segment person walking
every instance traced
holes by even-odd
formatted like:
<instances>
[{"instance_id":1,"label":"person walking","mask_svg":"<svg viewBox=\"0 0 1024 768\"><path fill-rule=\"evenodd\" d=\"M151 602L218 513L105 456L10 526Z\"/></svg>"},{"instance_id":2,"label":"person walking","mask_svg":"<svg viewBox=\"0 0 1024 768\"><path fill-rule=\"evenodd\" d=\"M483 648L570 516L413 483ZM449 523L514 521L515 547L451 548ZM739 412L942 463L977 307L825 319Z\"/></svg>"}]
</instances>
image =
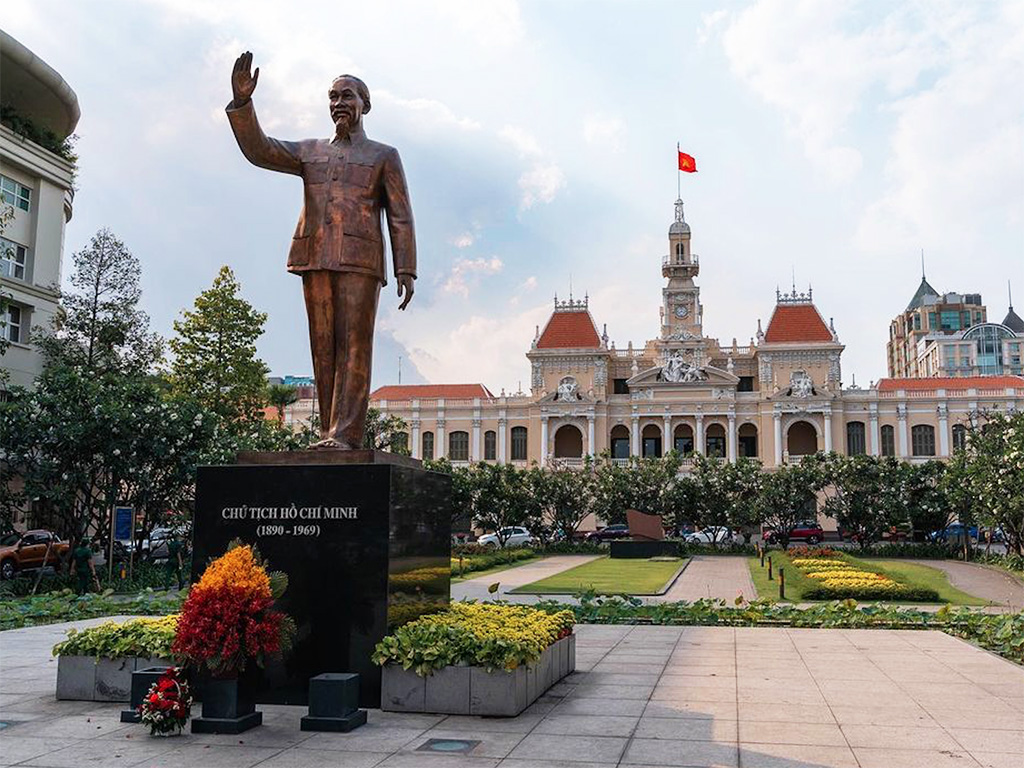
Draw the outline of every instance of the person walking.
<instances>
[{"instance_id":1,"label":"person walking","mask_svg":"<svg viewBox=\"0 0 1024 768\"><path fill-rule=\"evenodd\" d=\"M175 533L172 535L168 543L168 556L165 566L165 588L169 590L172 576L176 577L177 587L179 591L184 588L183 567L183 560L184 544Z\"/></svg>"},{"instance_id":2,"label":"person walking","mask_svg":"<svg viewBox=\"0 0 1024 768\"><path fill-rule=\"evenodd\" d=\"M97 591L101 591L93 560L93 551L88 541L83 538L72 552L72 561L77 583L77 594L84 594L89 591L90 581L95 585Z\"/></svg>"}]
</instances>

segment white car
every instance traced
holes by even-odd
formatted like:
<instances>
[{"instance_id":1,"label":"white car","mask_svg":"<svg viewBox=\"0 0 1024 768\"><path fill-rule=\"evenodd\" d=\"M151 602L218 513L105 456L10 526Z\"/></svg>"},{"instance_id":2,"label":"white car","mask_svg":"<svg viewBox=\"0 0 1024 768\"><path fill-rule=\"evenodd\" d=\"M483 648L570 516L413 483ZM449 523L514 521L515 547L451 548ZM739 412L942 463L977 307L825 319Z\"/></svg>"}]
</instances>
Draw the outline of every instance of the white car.
<instances>
[{"instance_id":1,"label":"white car","mask_svg":"<svg viewBox=\"0 0 1024 768\"><path fill-rule=\"evenodd\" d=\"M511 547L530 546L536 543L535 537L524 527L513 526L501 529L502 536L500 540L497 533L492 533L483 535L478 538L477 543L483 546L493 548L497 548L502 546L501 539L505 539L504 547Z\"/></svg>"},{"instance_id":2,"label":"white car","mask_svg":"<svg viewBox=\"0 0 1024 768\"><path fill-rule=\"evenodd\" d=\"M733 533L729 528L722 526L710 526L694 533L690 534L686 537L686 542L696 544L710 544L714 543L723 544L727 544L733 542Z\"/></svg>"}]
</instances>

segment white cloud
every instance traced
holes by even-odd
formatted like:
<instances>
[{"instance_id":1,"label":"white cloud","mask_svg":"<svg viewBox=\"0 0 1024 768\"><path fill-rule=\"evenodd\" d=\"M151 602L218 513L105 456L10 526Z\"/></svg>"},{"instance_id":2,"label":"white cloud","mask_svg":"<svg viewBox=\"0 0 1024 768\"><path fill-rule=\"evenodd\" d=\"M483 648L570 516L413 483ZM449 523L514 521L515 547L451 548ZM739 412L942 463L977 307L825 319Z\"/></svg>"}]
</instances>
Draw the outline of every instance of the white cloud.
<instances>
[{"instance_id":1,"label":"white cloud","mask_svg":"<svg viewBox=\"0 0 1024 768\"><path fill-rule=\"evenodd\" d=\"M532 291L537 288L538 282L536 276L530 276L524 281L520 287L524 291Z\"/></svg>"},{"instance_id":2,"label":"white cloud","mask_svg":"<svg viewBox=\"0 0 1024 768\"><path fill-rule=\"evenodd\" d=\"M620 118L603 115L590 115L584 119L583 128L583 137L587 144L600 147L605 150L618 151L621 147L625 124Z\"/></svg>"},{"instance_id":3,"label":"white cloud","mask_svg":"<svg viewBox=\"0 0 1024 768\"><path fill-rule=\"evenodd\" d=\"M498 137L510 143L519 153L521 157L531 157L541 155L540 145L535 137L524 129L511 125L507 125L499 130Z\"/></svg>"},{"instance_id":4,"label":"white cloud","mask_svg":"<svg viewBox=\"0 0 1024 768\"><path fill-rule=\"evenodd\" d=\"M372 94L375 102L379 99L399 108L398 112L407 120L421 125L426 122L445 127L453 127L468 131L478 130L482 127L480 123L467 117L459 117L447 105L434 99L420 98L405 99L397 96L386 90L382 89Z\"/></svg>"},{"instance_id":5,"label":"white cloud","mask_svg":"<svg viewBox=\"0 0 1024 768\"><path fill-rule=\"evenodd\" d=\"M497 257L485 258L481 257L476 259L457 259L442 288L444 292L468 297L470 285L474 282L474 277L499 273L503 268L503 262Z\"/></svg>"},{"instance_id":6,"label":"white cloud","mask_svg":"<svg viewBox=\"0 0 1024 768\"><path fill-rule=\"evenodd\" d=\"M468 248L474 244L476 237L473 232L466 231L454 237L450 240L451 244L460 249Z\"/></svg>"},{"instance_id":7,"label":"white cloud","mask_svg":"<svg viewBox=\"0 0 1024 768\"><path fill-rule=\"evenodd\" d=\"M539 203L549 203L553 201L558 191L566 185L565 175L559 166L553 163L539 163L519 177L519 185L521 194L520 207L522 211L528 209Z\"/></svg>"}]
</instances>

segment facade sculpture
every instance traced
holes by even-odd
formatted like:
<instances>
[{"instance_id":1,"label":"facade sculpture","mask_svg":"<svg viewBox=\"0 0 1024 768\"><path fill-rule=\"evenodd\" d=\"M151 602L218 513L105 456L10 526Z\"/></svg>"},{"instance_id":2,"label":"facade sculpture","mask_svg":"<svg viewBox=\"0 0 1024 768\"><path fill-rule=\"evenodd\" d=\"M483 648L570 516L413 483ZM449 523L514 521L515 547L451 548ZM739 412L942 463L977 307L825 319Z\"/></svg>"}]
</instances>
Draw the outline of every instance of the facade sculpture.
<instances>
[{"instance_id":1,"label":"facade sculpture","mask_svg":"<svg viewBox=\"0 0 1024 768\"><path fill-rule=\"evenodd\" d=\"M399 298L403 311L413 296L416 273L416 251L412 212L404 173L397 149L367 138L361 121L371 108L369 89L361 79L347 74L335 79L328 92L329 111L336 128L333 138L284 141L267 137L259 126L252 100L260 70L251 71L252 53L245 52L236 60L231 78L233 96L226 113L240 149L251 163L267 169L303 177L304 205L292 242L286 269L302 277L321 424L321 440L315 448L361 449L368 403L374 326L380 287L387 282L381 216L386 216Z\"/></svg>"}]
</instances>

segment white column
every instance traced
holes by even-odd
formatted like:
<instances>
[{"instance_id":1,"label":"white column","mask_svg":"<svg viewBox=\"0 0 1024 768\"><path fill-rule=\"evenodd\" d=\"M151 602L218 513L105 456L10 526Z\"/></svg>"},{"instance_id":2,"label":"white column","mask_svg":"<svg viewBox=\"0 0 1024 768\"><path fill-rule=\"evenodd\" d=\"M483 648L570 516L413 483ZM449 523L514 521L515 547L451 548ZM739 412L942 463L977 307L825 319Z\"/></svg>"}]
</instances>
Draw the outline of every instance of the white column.
<instances>
[{"instance_id":1,"label":"white column","mask_svg":"<svg viewBox=\"0 0 1024 768\"><path fill-rule=\"evenodd\" d=\"M870 414L870 438L871 442L869 451L870 455L875 456L880 455L880 431L878 417L877 406L872 404Z\"/></svg>"},{"instance_id":2,"label":"white column","mask_svg":"<svg viewBox=\"0 0 1024 768\"><path fill-rule=\"evenodd\" d=\"M904 404L897 405L898 427L898 451L897 455L901 458L905 458L909 456L908 443L909 445L907 418L907 410Z\"/></svg>"},{"instance_id":3,"label":"white column","mask_svg":"<svg viewBox=\"0 0 1024 768\"><path fill-rule=\"evenodd\" d=\"M414 458L421 459L422 449L420 437L420 421L418 418L414 418L411 422L411 456Z\"/></svg>"},{"instance_id":4,"label":"white column","mask_svg":"<svg viewBox=\"0 0 1024 768\"><path fill-rule=\"evenodd\" d=\"M443 410L439 410L436 424L434 454L435 458L439 459L447 456L447 445L445 437L445 422Z\"/></svg>"},{"instance_id":5,"label":"white column","mask_svg":"<svg viewBox=\"0 0 1024 768\"><path fill-rule=\"evenodd\" d=\"M663 418L662 452L665 456L673 447L673 442L671 418L671 414L665 414Z\"/></svg>"},{"instance_id":6,"label":"white column","mask_svg":"<svg viewBox=\"0 0 1024 768\"><path fill-rule=\"evenodd\" d=\"M939 435L939 456L946 457L950 456L948 414L948 410L946 404L939 404L938 409L939 425L938 429Z\"/></svg>"},{"instance_id":7,"label":"white column","mask_svg":"<svg viewBox=\"0 0 1024 768\"><path fill-rule=\"evenodd\" d=\"M641 456L640 445L639 416L635 414L632 416L631 435L631 456Z\"/></svg>"},{"instance_id":8,"label":"white column","mask_svg":"<svg viewBox=\"0 0 1024 768\"><path fill-rule=\"evenodd\" d=\"M502 414L498 421L498 445L497 458L498 462L503 463L507 461L506 443L507 439L508 425L507 419Z\"/></svg>"},{"instance_id":9,"label":"white column","mask_svg":"<svg viewBox=\"0 0 1024 768\"><path fill-rule=\"evenodd\" d=\"M695 442L695 452L702 455L706 454L705 445L704 429L703 418L703 414L697 412L695 419L696 419Z\"/></svg>"},{"instance_id":10,"label":"white column","mask_svg":"<svg viewBox=\"0 0 1024 768\"><path fill-rule=\"evenodd\" d=\"M595 415L588 415L587 419L588 423L588 438L587 453L592 456L597 454L595 447Z\"/></svg>"},{"instance_id":11,"label":"white column","mask_svg":"<svg viewBox=\"0 0 1024 768\"><path fill-rule=\"evenodd\" d=\"M541 421L541 437L540 460L540 464L542 467L546 465L547 458L548 438L548 416L542 416Z\"/></svg>"},{"instance_id":12,"label":"white column","mask_svg":"<svg viewBox=\"0 0 1024 768\"><path fill-rule=\"evenodd\" d=\"M470 460L476 462L482 460L481 445L481 420L475 417L472 421L472 438Z\"/></svg>"},{"instance_id":13,"label":"white column","mask_svg":"<svg viewBox=\"0 0 1024 768\"><path fill-rule=\"evenodd\" d=\"M782 416L780 412L774 412L774 448L775 466L782 466L783 452Z\"/></svg>"},{"instance_id":14,"label":"white column","mask_svg":"<svg viewBox=\"0 0 1024 768\"><path fill-rule=\"evenodd\" d=\"M737 446L736 423L735 415L731 413L728 416L728 430L727 439L728 461L735 462L737 458Z\"/></svg>"},{"instance_id":15,"label":"white column","mask_svg":"<svg viewBox=\"0 0 1024 768\"><path fill-rule=\"evenodd\" d=\"M824 449L826 453L833 451L832 432L832 413L831 408L825 411L823 419L824 427Z\"/></svg>"}]
</instances>

